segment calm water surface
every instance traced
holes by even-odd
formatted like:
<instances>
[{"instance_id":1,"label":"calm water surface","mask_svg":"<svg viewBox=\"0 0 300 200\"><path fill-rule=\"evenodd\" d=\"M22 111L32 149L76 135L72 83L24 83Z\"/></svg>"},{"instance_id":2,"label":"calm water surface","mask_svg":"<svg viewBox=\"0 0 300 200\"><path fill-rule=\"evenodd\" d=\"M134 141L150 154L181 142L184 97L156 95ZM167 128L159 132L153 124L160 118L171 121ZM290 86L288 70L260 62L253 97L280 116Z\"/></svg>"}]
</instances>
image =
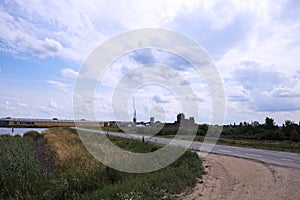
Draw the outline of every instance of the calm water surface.
<instances>
[{"instance_id":1,"label":"calm water surface","mask_svg":"<svg viewBox=\"0 0 300 200\"><path fill-rule=\"evenodd\" d=\"M4 134L17 135L21 135L21 136L25 133L29 131L36 131L40 133L45 130L47 130L47 128L14 128L13 132L12 133L12 128L4 128L0 127L0 135Z\"/></svg>"}]
</instances>

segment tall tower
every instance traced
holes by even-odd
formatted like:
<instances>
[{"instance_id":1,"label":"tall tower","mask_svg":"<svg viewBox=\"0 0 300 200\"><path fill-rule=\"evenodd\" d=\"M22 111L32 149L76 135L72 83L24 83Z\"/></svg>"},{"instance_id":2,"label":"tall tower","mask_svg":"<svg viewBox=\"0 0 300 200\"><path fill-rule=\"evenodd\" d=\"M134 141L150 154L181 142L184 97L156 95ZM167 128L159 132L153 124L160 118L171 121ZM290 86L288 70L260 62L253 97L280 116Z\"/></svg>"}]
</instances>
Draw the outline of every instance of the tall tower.
<instances>
[{"instance_id":1,"label":"tall tower","mask_svg":"<svg viewBox=\"0 0 300 200\"><path fill-rule=\"evenodd\" d=\"M185 119L185 115L183 113L179 113L177 116L177 123L180 124L182 120L183 121Z\"/></svg>"},{"instance_id":2,"label":"tall tower","mask_svg":"<svg viewBox=\"0 0 300 200\"><path fill-rule=\"evenodd\" d=\"M133 123L136 124L137 120L136 113L135 104L135 100L133 96L133 108L134 112L133 119Z\"/></svg>"},{"instance_id":3,"label":"tall tower","mask_svg":"<svg viewBox=\"0 0 300 200\"><path fill-rule=\"evenodd\" d=\"M150 125L153 125L154 123L154 117L150 117Z\"/></svg>"}]
</instances>

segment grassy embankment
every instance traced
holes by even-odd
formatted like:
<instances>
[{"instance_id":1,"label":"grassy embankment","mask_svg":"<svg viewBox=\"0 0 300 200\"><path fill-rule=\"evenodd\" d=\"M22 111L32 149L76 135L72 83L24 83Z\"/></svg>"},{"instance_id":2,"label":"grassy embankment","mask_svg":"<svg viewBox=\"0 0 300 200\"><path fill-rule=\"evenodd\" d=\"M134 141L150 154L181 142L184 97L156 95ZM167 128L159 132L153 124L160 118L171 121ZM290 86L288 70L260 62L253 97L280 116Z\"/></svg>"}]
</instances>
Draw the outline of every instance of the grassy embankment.
<instances>
[{"instance_id":1,"label":"grassy embankment","mask_svg":"<svg viewBox=\"0 0 300 200\"><path fill-rule=\"evenodd\" d=\"M102 164L92 157L82 144L77 134L71 129L54 128L46 131L43 137L30 136L24 137L18 137L0 136L0 199L158 199L167 198L189 186L193 186L196 182L196 178L201 176L204 172L201 159L194 153L188 151L179 159L171 165L158 171L144 174L134 174L117 171ZM127 150L137 152L148 152L157 150L160 146L154 144L114 137L110 137L113 143ZM40 161L48 161L54 162L55 170L41 165Z\"/></svg>"}]
</instances>

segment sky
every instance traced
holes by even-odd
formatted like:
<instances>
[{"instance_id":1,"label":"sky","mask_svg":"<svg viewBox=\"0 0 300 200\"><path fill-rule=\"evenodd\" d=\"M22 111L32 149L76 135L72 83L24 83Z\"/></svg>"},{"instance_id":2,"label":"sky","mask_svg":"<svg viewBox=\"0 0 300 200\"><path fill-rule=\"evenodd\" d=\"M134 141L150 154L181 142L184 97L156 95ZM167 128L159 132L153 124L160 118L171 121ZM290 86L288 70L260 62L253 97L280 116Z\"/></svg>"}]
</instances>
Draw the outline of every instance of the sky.
<instances>
[{"instance_id":1,"label":"sky","mask_svg":"<svg viewBox=\"0 0 300 200\"><path fill-rule=\"evenodd\" d=\"M100 0L80 1L74 0L60 1L24 0L5 0L0 2L0 117L52 118L73 119L73 102L74 86L80 70L91 53L102 43L119 34L137 29L148 28L159 28L175 31L188 37L203 47L214 63L223 82L226 100L225 124L244 121L258 121L263 123L266 116L274 118L276 123L280 125L287 119L299 123L300 117L300 1L293 0L264 1L260 0L244 1L235 0L227 1L216 0L208 1L195 0L185 1L176 0L156 1L128 1ZM112 111L114 90L119 81L132 70L150 63L159 63L170 66L183 78L182 85L188 84L193 90L191 101L195 102L198 110L197 123L210 123L212 112L211 96L204 77L197 75L187 61L179 57L159 49L139 49L116 58L107 69L104 76L100 79L94 95L95 114L98 120L116 120ZM180 103L172 91L158 85L146 85L138 89L128 100L128 116L132 119L132 97L134 96L138 120L149 121L150 115L161 121L174 121L181 110ZM135 78L141 78L139 74L131 74ZM161 72L161 76L167 75Z\"/></svg>"}]
</instances>

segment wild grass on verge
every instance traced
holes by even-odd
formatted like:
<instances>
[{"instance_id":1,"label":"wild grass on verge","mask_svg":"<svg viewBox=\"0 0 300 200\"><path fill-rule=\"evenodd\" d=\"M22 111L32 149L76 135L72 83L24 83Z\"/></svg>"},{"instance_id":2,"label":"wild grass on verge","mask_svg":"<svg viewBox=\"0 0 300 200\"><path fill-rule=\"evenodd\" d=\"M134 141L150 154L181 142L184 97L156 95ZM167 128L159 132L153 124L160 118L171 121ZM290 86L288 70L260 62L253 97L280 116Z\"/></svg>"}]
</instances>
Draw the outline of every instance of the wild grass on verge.
<instances>
[{"instance_id":1,"label":"wild grass on verge","mask_svg":"<svg viewBox=\"0 0 300 200\"><path fill-rule=\"evenodd\" d=\"M133 174L118 171L103 165L93 158L81 143L78 136L75 134L70 135L69 131L65 129L50 129L45 135L50 146L56 149L58 155L60 172L64 175L69 174L67 176L76 177L78 182L82 182L81 187L85 188L84 191L78 192L86 198L91 199L146 199L161 198L167 193L179 193L184 187L191 186L196 183L196 178L201 176L203 172L202 161L195 153L187 152L179 159L171 165L161 170L155 172L142 174ZM121 148L134 152L152 152L162 147L151 143L144 143L139 141L109 136L110 140ZM70 190L71 188L66 189Z\"/></svg>"},{"instance_id":2,"label":"wild grass on verge","mask_svg":"<svg viewBox=\"0 0 300 200\"><path fill-rule=\"evenodd\" d=\"M32 199L40 197L45 189L45 183L49 177L47 175L38 163L35 157L34 150L34 141L30 138L15 137L1 136L0 139L0 199Z\"/></svg>"},{"instance_id":3,"label":"wild grass on verge","mask_svg":"<svg viewBox=\"0 0 300 200\"><path fill-rule=\"evenodd\" d=\"M296 153L300 153L300 144L299 142L287 141L283 141L263 140L258 141L254 140L241 140L233 139L221 138L218 142L218 144L221 144L233 146L246 147L253 148L270 150L279 151L291 152Z\"/></svg>"},{"instance_id":4,"label":"wild grass on verge","mask_svg":"<svg viewBox=\"0 0 300 200\"><path fill-rule=\"evenodd\" d=\"M57 169L54 174L48 174L43 171L35 157L34 149L35 141L29 137L21 138L1 137L0 164L1 175L0 184L0 199L4 198L21 199L158 199L167 198L169 194L178 193L188 186L192 186L196 183L196 178L201 176L203 173L202 161L195 153L188 151L170 166L155 172L140 174L134 174L117 171L102 164L92 157L82 144L77 134L72 129L54 128L46 131L43 135L44 145L53 152ZM111 141L120 147L133 152L150 152L159 149L161 146L153 144L110 136ZM16 164L23 167L17 168L15 165L9 169L4 161ZM20 172L18 177L9 178L15 172ZM18 182L21 184L18 188L13 185ZM14 155L7 159L7 155ZM20 145L23 149L17 149ZM24 143L22 147L20 143ZM6 187L1 187L6 184ZM25 150L27 153L23 154Z\"/></svg>"},{"instance_id":5,"label":"wild grass on verge","mask_svg":"<svg viewBox=\"0 0 300 200\"><path fill-rule=\"evenodd\" d=\"M300 142L295 142L287 140L282 141L266 140L260 140L240 139L226 138L221 136L217 142L217 144L224 145L253 148L270 150L279 151L291 152L296 153L300 153ZM196 136L194 140L195 141L203 142L204 140L204 136ZM181 138L178 139L187 140L191 137L190 136L186 136L182 135L184 136L176 136ZM159 136L165 138L170 138L170 139L174 138L174 135L167 135L163 136Z\"/></svg>"}]
</instances>

